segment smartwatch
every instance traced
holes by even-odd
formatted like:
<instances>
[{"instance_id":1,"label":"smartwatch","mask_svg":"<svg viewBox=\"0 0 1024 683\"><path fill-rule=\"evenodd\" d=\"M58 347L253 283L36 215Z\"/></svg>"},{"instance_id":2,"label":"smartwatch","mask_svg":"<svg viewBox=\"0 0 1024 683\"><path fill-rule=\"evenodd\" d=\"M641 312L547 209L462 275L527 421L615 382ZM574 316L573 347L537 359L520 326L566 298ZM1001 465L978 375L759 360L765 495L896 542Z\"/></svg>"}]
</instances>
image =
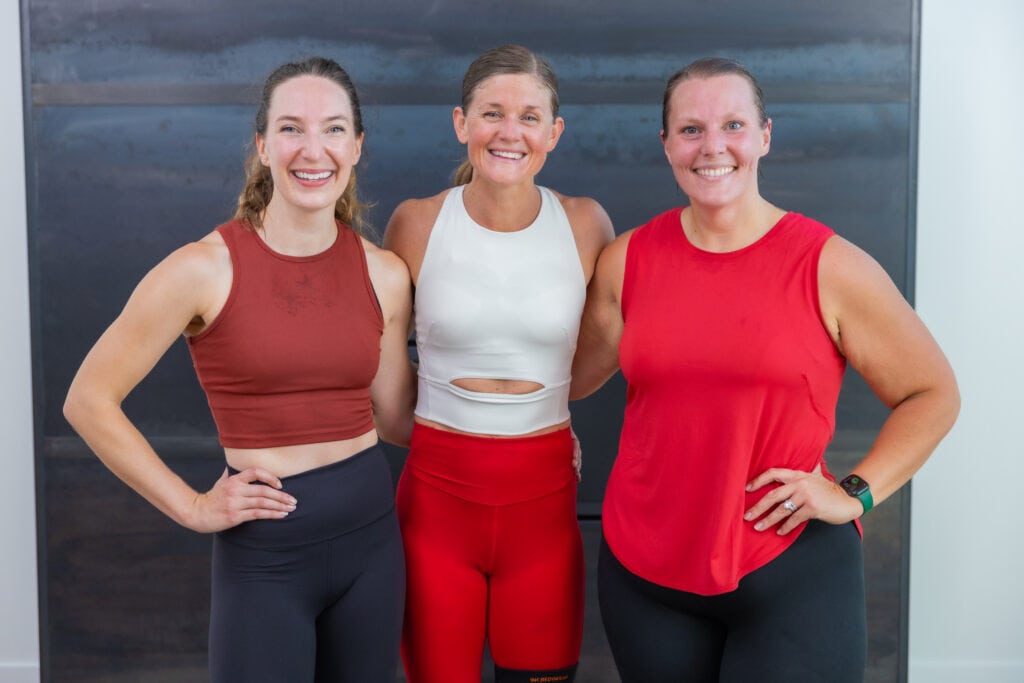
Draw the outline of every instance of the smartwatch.
<instances>
[{"instance_id":1,"label":"smartwatch","mask_svg":"<svg viewBox=\"0 0 1024 683\"><path fill-rule=\"evenodd\" d=\"M839 482L839 486L850 496L858 499L861 503L865 514L872 509L874 503L870 488L867 482L856 474L851 474Z\"/></svg>"}]
</instances>

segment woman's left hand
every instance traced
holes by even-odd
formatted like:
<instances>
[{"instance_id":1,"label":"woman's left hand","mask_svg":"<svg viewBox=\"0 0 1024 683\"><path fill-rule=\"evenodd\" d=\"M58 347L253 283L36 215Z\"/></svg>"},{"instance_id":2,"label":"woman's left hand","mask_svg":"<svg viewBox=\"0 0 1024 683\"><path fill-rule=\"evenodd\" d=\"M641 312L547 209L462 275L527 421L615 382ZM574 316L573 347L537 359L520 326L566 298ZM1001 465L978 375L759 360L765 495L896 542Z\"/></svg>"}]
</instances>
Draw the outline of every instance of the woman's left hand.
<instances>
[{"instance_id":1,"label":"woman's left hand","mask_svg":"<svg viewBox=\"0 0 1024 683\"><path fill-rule=\"evenodd\" d=\"M864 511L859 500L848 495L833 481L822 476L820 465L810 472L779 468L773 468L765 471L748 483L746 490L752 492L772 483L779 485L764 496L744 514L745 521L756 521L754 528L760 532L777 526L777 533L781 535L787 534L805 521L817 519L833 524L843 524L859 517Z\"/></svg>"}]
</instances>

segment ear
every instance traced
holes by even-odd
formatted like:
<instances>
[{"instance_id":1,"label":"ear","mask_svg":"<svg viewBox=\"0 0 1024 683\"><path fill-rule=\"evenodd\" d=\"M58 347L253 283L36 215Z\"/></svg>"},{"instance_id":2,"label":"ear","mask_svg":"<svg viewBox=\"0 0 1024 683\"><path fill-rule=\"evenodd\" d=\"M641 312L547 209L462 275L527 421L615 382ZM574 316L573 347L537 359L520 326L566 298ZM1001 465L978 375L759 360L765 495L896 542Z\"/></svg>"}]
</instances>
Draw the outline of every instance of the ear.
<instances>
[{"instance_id":1,"label":"ear","mask_svg":"<svg viewBox=\"0 0 1024 683\"><path fill-rule=\"evenodd\" d=\"M672 161L668 151L666 135L664 129L659 132L660 139L663 147L663 151L671 166Z\"/></svg>"},{"instance_id":2,"label":"ear","mask_svg":"<svg viewBox=\"0 0 1024 683\"><path fill-rule=\"evenodd\" d=\"M466 128L467 119L466 118L465 113L461 107L455 107L453 111L453 124L456 135L461 144L466 144L468 140L468 132Z\"/></svg>"},{"instance_id":3,"label":"ear","mask_svg":"<svg viewBox=\"0 0 1024 683\"><path fill-rule=\"evenodd\" d=\"M550 135L547 146L547 152L553 151L557 145L561 135L564 131L564 119L561 117L556 117Z\"/></svg>"},{"instance_id":4,"label":"ear","mask_svg":"<svg viewBox=\"0 0 1024 683\"><path fill-rule=\"evenodd\" d=\"M762 131L763 138L762 142L761 157L767 155L770 149L771 137L772 121L769 117Z\"/></svg>"},{"instance_id":5,"label":"ear","mask_svg":"<svg viewBox=\"0 0 1024 683\"><path fill-rule=\"evenodd\" d=\"M361 157L361 152L362 146L364 139L364 133L360 133L356 139L355 142L354 158L352 164L353 166L357 165Z\"/></svg>"},{"instance_id":6,"label":"ear","mask_svg":"<svg viewBox=\"0 0 1024 683\"><path fill-rule=\"evenodd\" d=\"M266 151L265 141L261 135L257 133L254 137L254 144L260 160L263 165L269 167L269 156Z\"/></svg>"}]
</instances>

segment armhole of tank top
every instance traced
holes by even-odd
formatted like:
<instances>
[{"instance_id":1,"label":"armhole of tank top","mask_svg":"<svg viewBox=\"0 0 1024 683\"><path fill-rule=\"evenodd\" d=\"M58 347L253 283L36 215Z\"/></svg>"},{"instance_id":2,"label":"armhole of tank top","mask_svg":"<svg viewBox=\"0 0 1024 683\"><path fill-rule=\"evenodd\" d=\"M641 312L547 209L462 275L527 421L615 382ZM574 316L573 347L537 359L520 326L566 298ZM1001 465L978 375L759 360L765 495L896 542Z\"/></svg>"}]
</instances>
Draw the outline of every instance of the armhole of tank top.
<instances>
[{"instance_id":1,"label":"armhole of tank top","mask_svg":"<svg viewBox=\"0 0 1024 683\"><path fill-rule=\"evenodd\" d=\"M446 211L449 201L454 201L454 193L457 192L461 193L464 186L453 186L445 196L440 209L431 227L424 250L417 278L416 289L419 290L419 285L423 280L425 272L428 274L432 268L432 258L431 260L432 246L434 251L443 247L439 247L435 244L444 237L435 237L443 231L438 230L442 217L446 216Z\"/></svg>"},{"instance_id":2,"label":"armhole of tank top","mask_svg":"<svg viewBox=\"0 0 1024 683\"><path fill-rule=\"evenodd\" d=\"M626 246L626 253L625 262L623 270L623 279L620 306L620 311L623 321L625 321L631 298L634 282L634 274L636 270L636 261L639 257L637 251L642 248L643 239L642 234L649 224L637 228L630 234L628 242ZM638 236L642 237L641 238L638 245Z\"/></svg>"},{"instance_id":3,"label":"armhole of tank top","mask_svg":"<svg viewBox=\"0 0 1024 683\"><path fill-rule=\"evenodd\" d=\"M339 236L343 231L349 233L354 242L354 246L361 268L362 278L364 283L367 296L371 309L375 311L377 318L383 328L384 320L383 311L379 296L376 291L369 273L367 258L362 236L349 226L339 222Z\"/></svg>"},{"instance_id":4,"label":"armhole of tank top","mask_svg":"<svg viewBox=\"0 0 1024 683\"><path fill-rule=\"evenodd\" d=\"M216 230L221 236L229 253L231 264L231 283L228 294L221 309L213 320L209 322L200 333L187 338L191 345L204 339L214 332L229 311L235 300L238 286L238 277L240 269L235 238L237 236L232 232L235 226L240 230L244 231L247 229L237 220L217 227Z\"/></svg>"},{"instance_id":5,"label":"armhole of tank top","mask_svg":"<svg viewBox=\"0 0 1024 683\"><path fill-rule=\"evenodd\" d=\"M822 234L812 248L813 257L810 276L811 276L813 291L813 301L817 318L822 327L823 332L831 338L829 333L827 324L824 318L821 296L821 284L820 280L821 262L822 254L826 244L832 239L837 236L837 233L823 224L819 224L823 229ZM840 353L837 347L836 352Z\"/></svg>"},{"instance_id":6,"label":"armhole of tank top","mask_svg":"<svg viewBox=\"0 0 1024 683\"><path fill-rule=\"evenodd\" d=\"M579 267L579 282L585 290L587 283L582 261L582 256L578 247L572 225L564 206L555 193L547 187L538 185L542 198L542 206L548 202L554 208L550 209L554 215L561 217L561 222L565 228L566 235L559 235L559 239L564 240L570 254L575 257L575 261Z\"/></svg>"}]
</instances>

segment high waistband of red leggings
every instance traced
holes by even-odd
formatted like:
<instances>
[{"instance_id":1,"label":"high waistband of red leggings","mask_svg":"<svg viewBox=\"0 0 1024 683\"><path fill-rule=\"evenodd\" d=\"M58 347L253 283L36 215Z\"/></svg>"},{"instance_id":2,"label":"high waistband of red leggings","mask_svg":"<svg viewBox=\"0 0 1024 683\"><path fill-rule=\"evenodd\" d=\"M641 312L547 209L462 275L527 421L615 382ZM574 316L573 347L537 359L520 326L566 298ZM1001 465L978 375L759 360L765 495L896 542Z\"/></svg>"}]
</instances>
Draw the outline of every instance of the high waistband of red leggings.
<instances>
[{"instance_id":1,"label":"high waistband of red leggings","mask_svg":"<svg viewBox=\"0 0 1024 683\"><path fill-rule=\"evenodd\" d=\"M406 474L445 492L471 502L489 505L507 505L535 499L556 492L575 482L575 474L572 465L573 444L570 428L539 435L497 438L445 431L417 423L414 427L406 467Z\"/></svg>"}]
</instances>

